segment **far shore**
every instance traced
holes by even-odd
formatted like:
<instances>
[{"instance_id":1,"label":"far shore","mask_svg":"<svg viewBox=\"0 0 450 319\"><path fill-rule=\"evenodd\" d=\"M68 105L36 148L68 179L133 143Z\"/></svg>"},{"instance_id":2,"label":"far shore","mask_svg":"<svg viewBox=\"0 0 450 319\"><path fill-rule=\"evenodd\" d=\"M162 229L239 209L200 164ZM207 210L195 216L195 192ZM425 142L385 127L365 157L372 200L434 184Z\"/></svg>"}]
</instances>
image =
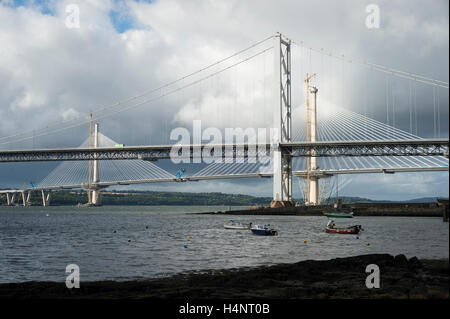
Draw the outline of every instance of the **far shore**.
<instances>
[{"instance_id":1,"label":"far shore","mask_svg":"<svg viewBox=\"0 0 450 319\"><path fill-rule=\"evenodd\" d=\"M355 203L353 204L346 204L342 205L342 210L353 211L353 216L386 216L419 217L438 217L443 218L446 208L448 217L448 206L440 205L437 203ZM329 211L333 209L331 205L318 205L316 206L306 206L286 207L272 208L264 206L256 206L245 209L238 209L219 211L198 213L198 214L227 215L275 215L298 216L323 216L324 211Z\"/></svg>"}]
</instances>

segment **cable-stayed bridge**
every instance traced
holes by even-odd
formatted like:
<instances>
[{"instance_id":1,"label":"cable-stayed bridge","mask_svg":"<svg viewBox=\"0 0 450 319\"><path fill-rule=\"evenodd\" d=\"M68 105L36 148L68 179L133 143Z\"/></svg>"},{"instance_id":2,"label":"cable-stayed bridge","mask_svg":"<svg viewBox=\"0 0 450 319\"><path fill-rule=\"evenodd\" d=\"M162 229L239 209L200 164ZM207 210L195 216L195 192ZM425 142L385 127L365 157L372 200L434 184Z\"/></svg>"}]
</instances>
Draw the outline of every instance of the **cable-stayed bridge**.
<instances>
[{"instance_id":1,"label":"cable-stayed bridge","mask_svg":"<svg viewBox=\"0 0 450 319\"><path fill-rule=\"evenodd\" d=\"M327 99L338 100L343 104L348 104L348 94L339 84L345 83L345 74L340 81L333 81L333 67L327 68L325 59L337 59L343 66L356 61L305 46L277 34L197 71L160 87L95 110L95 122L116 117L148 104L178 95L172 103L184 100L180 93L198 86L202 89L194 90L194 96L186 97L188 101L175 117L190 114L211 123L240 123L248 118L264 125L254 127L274 128L277 133L267 138L248 131L240 142L236 137L231 143L195 141L191 139L188 143L123 146L97 131L95 144L87 140L79 147L38 147L0 150L0 162L64 161L40 182L28 187L0 191L7 194L7 204L14 204L16 193L22 193L22 204L27 205L30 191L41 191L44 205L48 204L50 197L44 191L61 189L82 188L93 190L96 205L100 189L110 186L160 182L181 182L228 178L272 177L274 205L290 205L292 201L292 177L307 179L307 201L317 205L319 198L319 180L336 174L409 172L422 171L448 171L448 127L444 127L441 115L446 108L441 108L439 90L448 90L449 83L365 62L357 62L357 66L385 75L385 90L386 124L376 118L374 108L367 100L368 76L364 77L366 97L361 99L359 112L339 107L325 99L321 100L322 88ZM0 138L0 145L11 145L27 141L38 139L48 136L56 138L62 132L71 131L88 123L84 117L62 121L44 129L20 133ZM432 88L433 134L425 138L419 136L418 132L423 121L419 116L417 83ZM194 161L206 157L213 159L209 164L191 172L171 173L158 166L158 160L174 159ZM307 85L306 95L302 87L306 69L312 72L317 69L321 79L316 86ZM407 81L404 100L393 85L395 77ZM260 73L265 67L268 52L272 66L270 77ZM236 79L253 78L253 85L228 84ZM258 59L251 71L246 73L238 68ZM234 85L234 97L220 95ZM396 127L403 122L409 122L409 131ZM315 61L310 55L316 51L322 58ZM234 105L237 110L223 110L223 106ZM168 136L166 119L164 135ZM376 98L371 104L380 104ZM103 122L102 127L108 128L108 124ZM295 54L292 48L300 48ZM263 80L255 80L260 74ZM311 106L308 100L312 94Z\"/></svg>"}]
</instances>

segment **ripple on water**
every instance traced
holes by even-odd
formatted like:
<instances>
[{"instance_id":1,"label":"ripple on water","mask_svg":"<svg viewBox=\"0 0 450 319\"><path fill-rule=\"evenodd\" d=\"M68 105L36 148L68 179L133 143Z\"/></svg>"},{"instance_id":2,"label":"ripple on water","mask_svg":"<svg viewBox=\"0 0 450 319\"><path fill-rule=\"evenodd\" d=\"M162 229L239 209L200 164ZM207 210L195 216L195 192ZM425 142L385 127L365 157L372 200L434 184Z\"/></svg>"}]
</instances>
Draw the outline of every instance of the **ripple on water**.
<instances>
[{"instance_id":1,"label":"ripple on water","mask_svg":"<svg viewBox=\"0 0 450 319\"><path fill-rule=\"evenodd\" d=\"M224 210L224 208L186 207L104 207L89 209L50 207L46 210L39 207L18 208L0 207L0 282L39 280L65 281L65 266L70 263L78 263L83 280L125 280L154 277L164 277L174 273L195 270L232 268L295 262L308 259L326 259L372 253L404 254L408 257L417 256L421 258L448 258L448 224L442 223L439 218L367 217L354 218L351 222L362 224L365 230L359 237L325 234L324 229L327 219L322 217L272 216L221 216L184 214L190 211ZM262 224L269 223L280 231L278 237L261 237L253 235L250 231L232 231L223 229L223 222L231 218L247 223Z\"/></svg>"}]
</instances>

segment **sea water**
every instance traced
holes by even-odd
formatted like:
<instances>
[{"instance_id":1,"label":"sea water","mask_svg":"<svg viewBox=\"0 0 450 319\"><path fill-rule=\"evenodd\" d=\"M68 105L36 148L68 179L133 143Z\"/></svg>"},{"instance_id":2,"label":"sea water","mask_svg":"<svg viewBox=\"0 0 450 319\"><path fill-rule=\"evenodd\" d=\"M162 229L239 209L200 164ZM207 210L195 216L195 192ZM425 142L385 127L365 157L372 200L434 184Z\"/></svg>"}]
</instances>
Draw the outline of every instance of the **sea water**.
<instances>
[{"instance_id":1,"label":"sea water","mask_svg":"<svg viewBox=\"0 0 450 319\"><path fill-rule=\"evenodd\" d=\"M189 206L106 206L93 208L81 207L0 207L0 282L49 281L65 282L66 266L73 263L80 267L80 281L109 280L127 280L160 277L186 271L229 268L288 263L311 259L319 260L373 253L405 254L409 258L414 256L432 259L449 258L449 226L439 218L417 217L356 217L342 222L362 225L364 231L359 235L341 235L324 233L327 217L201 215L192 213L230 209L227 207ZM273 237L255 236L248 230L227 230L222 226L230 218L246 223L270 224L278 230L279 235Z\"/></svg>"}]
</instances>

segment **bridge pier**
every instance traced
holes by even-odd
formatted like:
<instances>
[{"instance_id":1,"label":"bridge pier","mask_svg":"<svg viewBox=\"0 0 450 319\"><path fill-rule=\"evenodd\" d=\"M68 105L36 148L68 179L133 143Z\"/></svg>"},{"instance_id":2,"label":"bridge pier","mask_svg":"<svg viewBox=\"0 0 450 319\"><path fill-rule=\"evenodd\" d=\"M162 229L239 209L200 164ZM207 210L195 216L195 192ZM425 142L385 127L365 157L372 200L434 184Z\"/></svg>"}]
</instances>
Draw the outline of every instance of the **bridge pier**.
<instances>
[{"instance_id":1,"label":"bridge pier","mask_svg":"<svg viewBox=\"0 0 450 319\"><path fill-rule=\"evenodd\" d=\"M6 193L7 202L7 206L10 206L11 205L11 201L10 194L8 193Z\"/></svg>"},{"instance_id":2,"label":"bridge pier","mask_svg":"<svg viewBox=\"0 0 450 319\"><path fill-rule=\"evenodd\" d=\"M13 193L12 194L9 206L14 206L15 204L16 194L15 192Z\"/></svg>"},{"instance_id":3,"label":"bridge pier","mask_svg":"<svg viewBox=\"0 0 450 319\"><path fill-rule=\"evenodd\" d=\"M50 193L51 195L50 190L46 197L44 190L41 190L43 206L46 207L50 205L50 196L51 198Z\"/></svg>"},{"instance_id":4,"label":"bridge pier","mask_svg":"<svg viewBox=\"0 0 450 319\"><path fill-rule=\"evenodd\" d=\"M91 201L92 201L91 205L94 206L101 206L101 202L100 189L94 186L94 190L92 192L92 196Z\"/></svg>"},{"instance_id":5,"label":"bridge pier","mask_svg":"<svg viewBox=\"0 0 450 319\"><path fill-rule=\"evenodd\" d=\"M22 203L23 206L26 206L25 191L21 191Z\"/></svg>"},{"instance_id":6,"label":"bridge pier","mask_svg":"<svg viewBox=\"0 0 450 319\"><path fill-rule=\"evenodd\" d=\"M31 191L28 191L27 194L26 202L26 206L31 206Z\"/></svg>"},{"instance_id":7,"label":"bridge pier","mask_svg":"<svg viewBox=\"0 0 450 319\"><path fill-rule=\"evenodd\" d=\"M319 203L319 178L317 177L311 177L309 182L310 184L309 189L310 193L309 198L309 203L312 205L318 205Z\"/></svg>"}]
</instances>

